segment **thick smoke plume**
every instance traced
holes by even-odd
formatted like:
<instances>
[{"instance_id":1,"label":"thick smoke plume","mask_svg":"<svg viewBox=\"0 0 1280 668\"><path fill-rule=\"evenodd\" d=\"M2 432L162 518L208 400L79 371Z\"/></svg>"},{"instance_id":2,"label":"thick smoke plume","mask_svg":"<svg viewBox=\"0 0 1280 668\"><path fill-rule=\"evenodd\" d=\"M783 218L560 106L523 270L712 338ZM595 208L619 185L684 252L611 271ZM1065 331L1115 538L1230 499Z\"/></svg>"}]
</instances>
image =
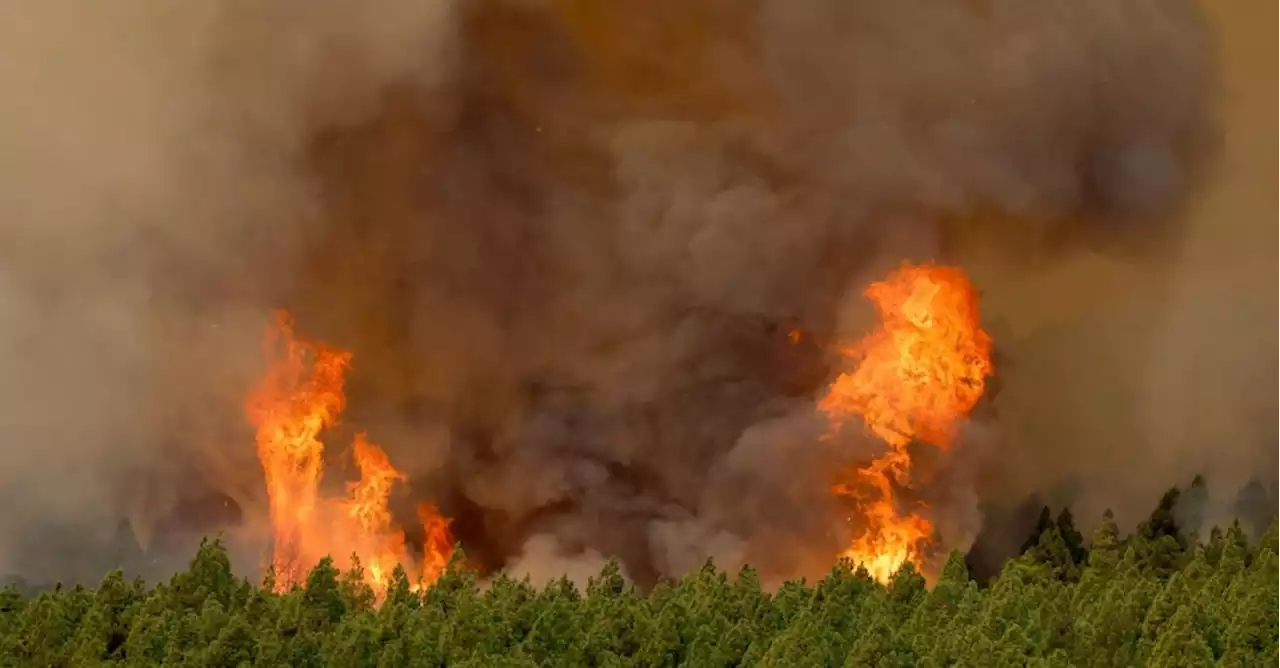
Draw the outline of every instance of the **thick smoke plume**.
<instances>
[{"instance_id":1,"label":"thick smoke plume","mask_svg":"<svg viewBox=\"0 0 1280 668\"><path fill-rule=\"evenodd\" d=\"M1010 263L983 251L964 260L984 289L984 310L1008 360L1001 372L1000 415L1007 441L985 478L986 497L1016 502L1032 492L1043 502L1072 505L1078 522L1091 523L1110 506L1123 526L1132 526L1152 510L1152 501L1171 485L1187 485L1198 472L1208 477L1209 498L1204 521L1221 524L1242 513L1254 525L1275 513L1277 392L1270 374L1278 359L1271 342L1276 333L1274 297L1267 285L1275 271L1274 191L1277 165L1267 146L1277 138L1271 117L1274 68L1258 60L1271 51L1271 38L1255 25L1256 16L1243 8L1203 3L1211 24L1220 33L1216 42L1222 80L1215 101L1224 125L1220 150L1208 169L1211 178L1183 214L1186 225L1157 256L1137 264L1119 256L1079 253L1055 263ZM1018 546L1039 509L1037 504L1017 528L1005 531L1006 545ZM1251 479L1269 489L1270 500L1259 503ZM1269 508L1260 516L1247 508Z\"/></svg>"},{"instance_id":2,"label":"thick smoke plume","mask_svg":"<svg viewBox=\"0 0 1280 668\"><path fill-rule=\"evenodd\" d=\"M941 3L622 0L222 2L197 7L136 0L98 9L53 1L0 13L0 94L4 94L0 294L5 498L0 566L38 576L97 575L102 564L50 557L63 539L101 555L124 517L152 555L185 553L190 535L241 523L249 536L265 509L259 470L239 404L260 363L257 342L271 307L289 307L303 331L354 352L347 421L366 430L414 480L409 495L438 500L476 564L544 576L592 572L612 554L640 581L678 574L711 556L726 567L749 561L771 579L824 571L838 551L824 469L833 458L875 453L828 452L812 403L832 370L828 344L860 335L870 324L860 288L902 260L944 259L1005 281L1032 269L1007 262L1008 251L1051 250L1057 264L1088 250L1165 252L1184 235L1176 221L1212 144L1214 67L1205 20L1190 2L1135 0ZM996 488L983 475L1004 465L1010 385L936 472L935 517L946 546L965 548L982 526L977 501ZM1105 505L1126 502L1126 491L1106 486ZM1029 390L1018 401L1034 406L1043 394ZM1068 454L1057 471L1078 473Z\"/></svg>"}]
</instances>

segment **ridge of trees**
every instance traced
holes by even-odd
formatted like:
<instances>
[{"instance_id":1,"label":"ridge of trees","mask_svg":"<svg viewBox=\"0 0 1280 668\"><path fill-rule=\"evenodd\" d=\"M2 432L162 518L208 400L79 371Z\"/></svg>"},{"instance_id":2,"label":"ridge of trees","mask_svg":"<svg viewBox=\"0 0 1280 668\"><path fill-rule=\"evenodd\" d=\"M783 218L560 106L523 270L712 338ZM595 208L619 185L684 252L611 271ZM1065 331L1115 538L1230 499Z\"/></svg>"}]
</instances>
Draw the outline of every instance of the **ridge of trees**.
<instances>
[{"instance_id":1,"label":"ridge of trees","mask_svg":"<svg viewBox=\"0 0 1280 668\"><path fill-rule=\"evenodd\" d=\"M353 666L383 667L668 666L876 666L1065 667L1069 666L1242 667L1277 665L1279 569L1275 520L1254 541L1239 522L1198 536L1182 530L1175 513L1180 495L1197 493L1195 483L1185 491L1170 490L1148 519L1124 537L1109 511L1086 542L1068 509L1056 514L1045 508L1023 551L986 584L973 580L960 552L951 554L932 589L909 563L884 586L842 562L818 582L792 581L769 593L749 566L730 576L710 562L679 580L642 592L625 581L617 562L611 562L581 590L564 578L541 587L500 574L483 587L457 553L447 573L426 591L414 591L403 570L397 569L384 601L376 602L359 569L340 573L328 558L316 566L300 586L275 594L271 575L260 585L235 576L221 541L205 539L187 570L154 587L113 570L95 588L57 586L35 594L12 586L0 591L0 666Z\"/></svg>"}]
</instances>

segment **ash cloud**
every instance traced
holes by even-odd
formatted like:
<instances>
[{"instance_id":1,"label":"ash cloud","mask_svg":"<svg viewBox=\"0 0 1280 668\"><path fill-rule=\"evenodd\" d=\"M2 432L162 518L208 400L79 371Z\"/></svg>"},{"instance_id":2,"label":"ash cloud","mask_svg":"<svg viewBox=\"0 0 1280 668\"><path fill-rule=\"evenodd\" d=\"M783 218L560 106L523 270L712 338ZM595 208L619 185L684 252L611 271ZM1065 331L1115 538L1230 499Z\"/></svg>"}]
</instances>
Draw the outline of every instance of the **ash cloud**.
<instances>
[{"instance_id":1,"label":"ash cloud","mask_svg":"<svg viewBox=\"0 0 1280 668\"><path fill-rule=\"evenodd\" d=\"M728 566L748 560L773 579L827 570L838 517L823 493L831 453L816 440L812 402L832 370L827 344L862 334L871 323L858 291L902 259L960 261L976 273L1027 244L1068 254L1138 239L1153 247L1182 235L1178 215L1212 145L1214 65L1204 17L1188 2L1121 1L948 3L621 0L590 8L574 1L445 3L236 2L186 10L142 2L89 14L58 4L0 24L29 26L1 43L0 87L20 112L0 123L0 136L19 147L3 158L4 309L5 393L15 410L0 429L12 498L31 500L0 529L7 536L39 536L44 526L100 527L123 513L152 541L197 529L173 509L193 486L220 491L250 518L261 515L260 475L238 405L257 364L257 336L270 306L289 306L303 331L354 351L349 413L414 479L412 494L437 498L476 562L539 576L617 555L638 582L673 576L711 556ZM1004 414L972 429L974 442L938 465L939 528L949 546L964 547L980 528L981 469L998 458ZM28 568L40 547L0 554L0 565Z\"/></svg>"}]
</instances>

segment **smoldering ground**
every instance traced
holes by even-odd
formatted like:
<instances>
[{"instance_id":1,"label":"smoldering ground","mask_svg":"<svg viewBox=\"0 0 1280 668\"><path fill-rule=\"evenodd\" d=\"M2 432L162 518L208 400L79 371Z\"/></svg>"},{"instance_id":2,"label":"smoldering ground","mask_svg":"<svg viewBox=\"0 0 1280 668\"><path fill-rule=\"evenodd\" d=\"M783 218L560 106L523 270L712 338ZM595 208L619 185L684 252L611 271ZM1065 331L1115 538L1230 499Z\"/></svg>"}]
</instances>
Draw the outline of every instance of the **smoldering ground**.
<instances>
[{"instance_id":1,"label":"smoldering ground","mask_svg":"<svg viewBox=\"0 0 1280 668\"><path fill-rule=\"evenodd\" d=\"M409 493L438 499L477 564L540 574L586 570L616 554L637 579L676 574L711 555L727 565L746 559L776 577L826 570L837 543L825 477L830 457L875 452L871 441L832 454L816 443L812 400L832 371L829 343L860 335L870 324L859 290L903 259L960 261L977 276L1009 247L1054 249L1058 264L1088 249L1166 248L1183 236L1180 213L1213 147L1214 67L1208 29L1195 6L1178 2L995 2L941 5L895 2L511 2L224 3L189 10L141 2L97 14L54 3L0 24L25 26L5 43L0 89L13 98L2 135L18 148L4 157L6 366L5 489L16 512L5 516L5 566L42 575L74 570L70 559L50 558L47 526L70 526L82 553L104 543L124 515L154 554L190 549L169 537L212 530L177 508L196 489L217 490L247 523L264 514L260 475L239 403L259 364L257 341L270 307L289 307L305 333L353 351L347 422L364 428L414 480ZM981 469L1004 456L986 435L940 464L937 519L949 547L965 547L980 528ZM1003 412L970 432L1001 434ZM1127 502L1127 491L1101 487L1112 504Z\"/></svg>"}]
</instances>

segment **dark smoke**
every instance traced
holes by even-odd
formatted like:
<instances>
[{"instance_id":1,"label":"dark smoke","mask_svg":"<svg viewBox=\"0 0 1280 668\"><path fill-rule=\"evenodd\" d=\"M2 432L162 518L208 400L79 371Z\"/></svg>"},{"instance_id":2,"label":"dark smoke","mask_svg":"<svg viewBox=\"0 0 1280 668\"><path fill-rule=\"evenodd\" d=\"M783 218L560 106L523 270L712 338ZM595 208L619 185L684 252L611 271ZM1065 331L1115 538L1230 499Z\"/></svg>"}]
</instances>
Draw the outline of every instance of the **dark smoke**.
<instances>
[{"instance_id":1,"label":"dark smoke","mask_svg":"<svg viewBox=\"0 0 1280 668\"><path fill-rule=\"evenodd\" d=\"M1179 213L1212 145L1213 65L1205 20L1190 2L1139 0L941 3L829 0L806 2L495 0L480 2L277 2L180 10L136 2L130 10L78 18L79 35L52 3L28 32L0 42L29 52L0 62L51 62L63 76L60 89L17 65L0 65L0 84L33 111L0 124L24 149L5 154L3 311L15 325L4 341L13 419L3 424L9 506L26 503L0 527L9 535L39 534L46 526L111 527L125 514L153 553L181 553L187 537L236 520L179 509L192 489L212 489L251 526L264 510L259 473L238 404L256 368L257 337L271 306L289 306L304 332L354 351L348 422L364 427L414 479L412 494L439 500L476 563L544 576L588 572L612 554L640 581L679 573L711 556L727 567L747 559L771 579L827 570L840 542L825 485L832 459L852 455L819 446L813 400L831 371L828 343L860 335L869 324L860 288L902 260L966 261L977 250L1038 247L1069 255L1086 248L1161 247L1180 236ZM1003 456L1004 410L971 424L963 443L939 468L934 512L946 547L966 548L980 529L984 469ZM0 555L0 565L29 570L50 559L31 548Z\"/></svg>"}]
</instances>

